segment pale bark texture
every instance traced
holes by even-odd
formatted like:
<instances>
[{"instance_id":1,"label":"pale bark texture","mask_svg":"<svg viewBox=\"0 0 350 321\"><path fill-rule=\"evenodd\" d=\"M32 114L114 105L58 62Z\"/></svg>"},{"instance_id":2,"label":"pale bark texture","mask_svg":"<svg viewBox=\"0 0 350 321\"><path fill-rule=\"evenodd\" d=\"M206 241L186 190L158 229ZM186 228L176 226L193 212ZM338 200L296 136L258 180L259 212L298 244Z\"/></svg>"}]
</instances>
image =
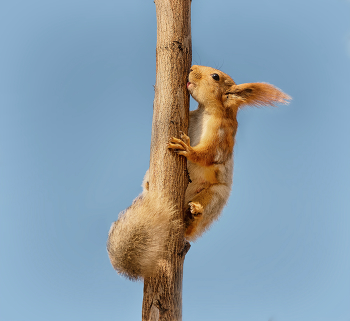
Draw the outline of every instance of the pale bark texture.
<instances>
[{"instance_id":1,"label":"pale bark texture","mask_svg":"<svg viewBox=\"0 0 350 321\"><path fill-rule=\"evenodd\" d=\"M182 222L184 213L184 196L188 181L185 158L167 149L167 143L172 136L179 137L181 131L187 134L188 129L189 95L186 86L188 74L191 66L192 55L191 44L191 0L155 0L157 20L156 78L152 132L149 191L156 191L171 199L178 210L176 219ZM182 286L184 258L189 248L189 243L185 242L182 228L176 228L170 235L167 245L168 256L157 269L155 276L144 279L144 295L142 311L142 321L182 321Z\"/></svg>"}]
</instances>

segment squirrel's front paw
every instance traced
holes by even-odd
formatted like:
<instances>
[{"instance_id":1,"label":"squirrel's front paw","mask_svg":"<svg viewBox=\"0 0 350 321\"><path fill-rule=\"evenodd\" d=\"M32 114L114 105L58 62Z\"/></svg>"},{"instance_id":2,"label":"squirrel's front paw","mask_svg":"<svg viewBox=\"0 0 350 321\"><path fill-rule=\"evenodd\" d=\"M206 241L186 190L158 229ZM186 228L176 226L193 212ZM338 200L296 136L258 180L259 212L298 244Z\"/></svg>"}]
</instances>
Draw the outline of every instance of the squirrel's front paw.
<instances>
[{"instance_id":1,"label":"squirrel's front paw","mask_svg":"<svg viewBox=\"0 0 350 321\"><path fill-rule=\"evenodd\" d=\"M174 149L175 152L188 158L193 151L192 147L190 145L190 139L187 135L182 132L180 132L181 136L181 139L180 139L173 137L172 137L167 145L169 149Z\"/></svg>"},{"instance_id":2,"label":"squirrel's front paw","mask_svg":"<svg viewBox=\"0 0 350 321\"><path fill-rule=\"evenodd\" d=\"M194 216L202 215L201 214L203 213L204 209L202 205L200 203L196 202L191 202L189 203L190 211Z\"/></svg>"}]
</instances>

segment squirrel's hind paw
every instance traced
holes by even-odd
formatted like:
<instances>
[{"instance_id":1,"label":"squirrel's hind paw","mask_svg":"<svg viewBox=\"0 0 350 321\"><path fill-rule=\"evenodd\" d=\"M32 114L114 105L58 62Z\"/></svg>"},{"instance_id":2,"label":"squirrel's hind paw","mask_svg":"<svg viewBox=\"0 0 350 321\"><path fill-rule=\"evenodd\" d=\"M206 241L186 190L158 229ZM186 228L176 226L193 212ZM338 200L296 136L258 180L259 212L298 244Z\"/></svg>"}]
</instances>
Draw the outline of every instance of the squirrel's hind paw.
<instances>
[{"instance_id":1,"label":"squirrel's hind paw","mask_svg":"<svg viewBox=\"0 0 350 321\"><path fill-rule=\"evenodd\" d=\"M200 203L196 202L191 202L189 203L190 211L194 216L199 215L203 213L204 212L204 208L203 207Z\"/></svg>"}]
</instances>

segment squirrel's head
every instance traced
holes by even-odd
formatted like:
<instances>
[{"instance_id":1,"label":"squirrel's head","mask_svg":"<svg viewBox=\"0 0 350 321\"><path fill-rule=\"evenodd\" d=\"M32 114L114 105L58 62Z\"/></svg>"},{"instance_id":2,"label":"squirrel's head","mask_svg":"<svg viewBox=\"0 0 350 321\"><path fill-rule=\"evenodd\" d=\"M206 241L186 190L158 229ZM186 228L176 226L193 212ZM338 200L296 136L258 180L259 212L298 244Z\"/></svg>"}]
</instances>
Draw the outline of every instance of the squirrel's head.
<instances>
[{"instance_id":1,"label":"squirrel's head","mask_svg":"<svg viewBox=\"0 0 350 321\"><path fill-rule=\"evenodd\" d=\"M190 70L187 87L191 95L199 104L204 106L209 105L219 106L224 109L231 108L235 113L241 107L247 105L262 106L271 105L273 106L277 103L281 103L286 104L291 98L280 90L272 85L265 83L249 83L237 85L236 84L231 77L219 70L209 67L193 65Z\"/></svg>"}]
</instances>

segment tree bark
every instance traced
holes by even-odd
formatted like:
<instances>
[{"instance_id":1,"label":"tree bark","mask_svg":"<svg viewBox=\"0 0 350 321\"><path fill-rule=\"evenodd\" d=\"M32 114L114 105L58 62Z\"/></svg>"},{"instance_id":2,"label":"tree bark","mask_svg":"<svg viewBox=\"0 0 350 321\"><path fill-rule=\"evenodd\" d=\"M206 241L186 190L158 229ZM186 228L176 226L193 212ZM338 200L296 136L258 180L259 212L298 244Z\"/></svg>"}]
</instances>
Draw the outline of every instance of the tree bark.
<instances>
[{"instance_id":1,"label":"tree bark","mask_svg":"<svg viewBox=\"0 0 350 321\"><path fill-rule=\"evenodd\" d=\"M181 131L187 134L188 128L189 102L189 96L186 86L188 74L191 66L192 55L191 42L191 0L155 0L157 20L156 78L152 132L149 187L150 191L156 191L166 197L172 199L174 205L178 211L176 219L183 222L184 210L184 198L188 180L185 157L180 156L167 148L167 143L172 136L179 137ZM144 279L144 294L142 312L142 321L182 321L182 286L184 258L189 248L189 243L184 240L183 228L178 228L171 232L167 246L168 256L163 263L159 265L154 276Z\"/></svg>"}]
</instances>

